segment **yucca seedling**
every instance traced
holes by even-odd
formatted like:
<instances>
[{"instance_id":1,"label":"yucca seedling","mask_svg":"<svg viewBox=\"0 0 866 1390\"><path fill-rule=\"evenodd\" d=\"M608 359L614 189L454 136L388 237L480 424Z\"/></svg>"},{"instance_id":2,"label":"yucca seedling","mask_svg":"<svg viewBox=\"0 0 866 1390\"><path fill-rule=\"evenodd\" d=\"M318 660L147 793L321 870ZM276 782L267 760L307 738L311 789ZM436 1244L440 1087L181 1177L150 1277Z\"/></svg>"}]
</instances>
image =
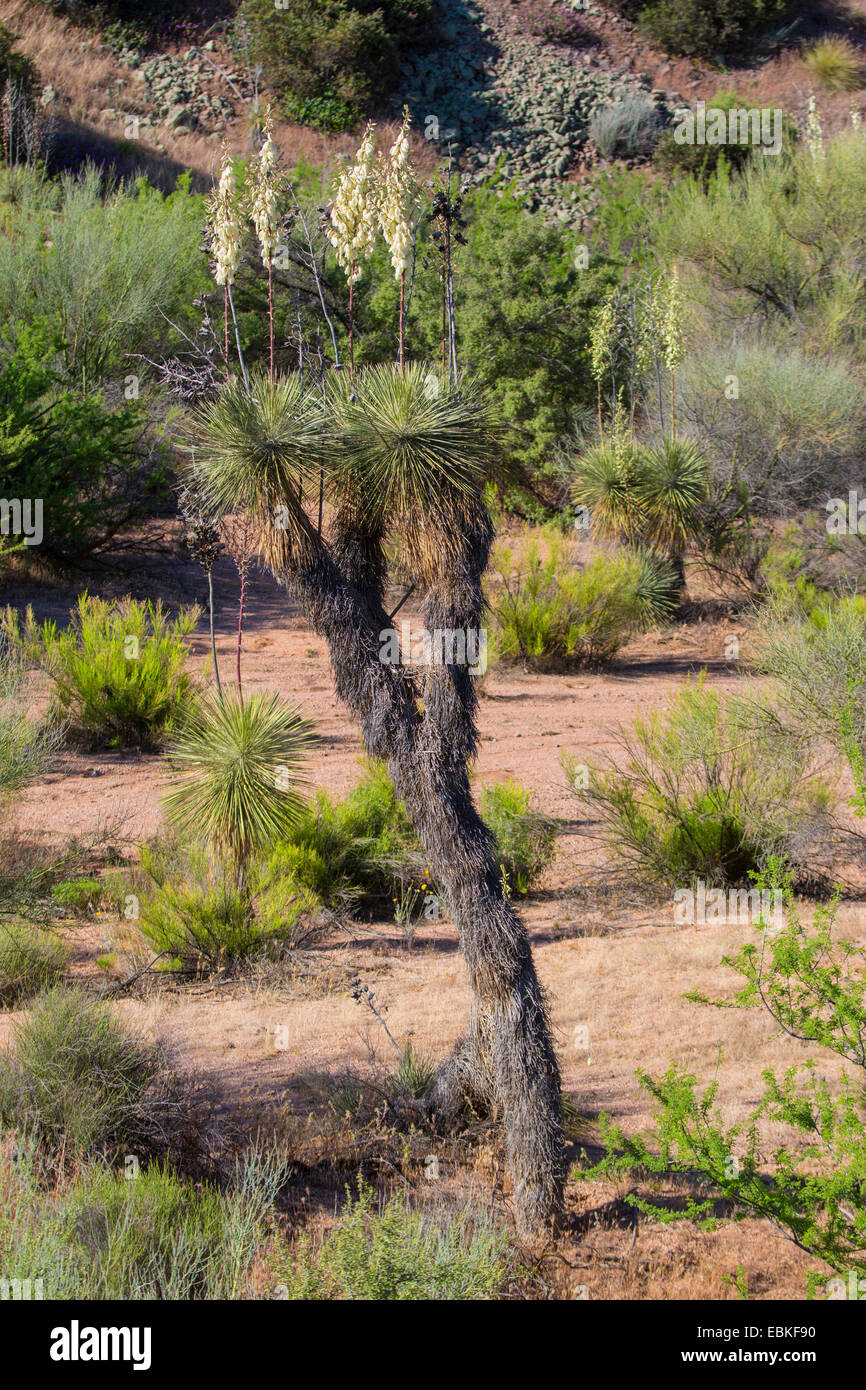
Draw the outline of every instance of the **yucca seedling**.
<instances>
[{"instance_id":1,"label":"yucca seedling","mask_svg":"<svg viewBox=\"0 0 866 1390\"><path fill-rule=\"evenodd\" d=\"M274 693L255 694L243 703L235 692L224 692L222 699L212 697L202 702L168 751L179 772L179 782L163 799L168 818L181 832L210 841L235 867L240 880L250 856L267 850L290 831L304 806L298 789L304 781L300 769L316 738L311 724Z\"/></svg>"}]
</instances>

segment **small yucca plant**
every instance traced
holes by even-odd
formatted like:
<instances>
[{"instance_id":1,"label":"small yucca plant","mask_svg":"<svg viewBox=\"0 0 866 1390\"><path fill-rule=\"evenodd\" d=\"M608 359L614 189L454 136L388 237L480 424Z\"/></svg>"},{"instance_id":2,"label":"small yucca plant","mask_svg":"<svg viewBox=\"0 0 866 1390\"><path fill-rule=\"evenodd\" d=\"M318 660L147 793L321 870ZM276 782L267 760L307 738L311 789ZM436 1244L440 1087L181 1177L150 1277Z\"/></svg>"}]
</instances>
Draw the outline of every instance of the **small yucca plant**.
<instances>
[{"instance_id":1,"label":"small yucca plant","mask_svg":"<svg viewBox=\"0 0 866 1390\"><path fill-rule=\"evenodd\" d=\"M222 699L212 696L201 703L170 748L170 756L180 772L179 783L163 798L167 815L179 831L212 842L235 868L239 881L252 855L268 850L291 830L303 807L298 788L303 780L299 769L315 740L313 726L273 692L257 694L243 702L235 692L224 692Z\"/></svg>"},{"instance_id":2,"label":"small yucca plant","mask_svg":"<svg viewBox=\"0 0 866 1390\"><path fill-rule=\"evenodd\" d=\"M848 92L856 90L863 84L864 72L862 57L850 42L843 38L828 36L818 41L803 52L803 60L812 75L829 92Z\"/></svg>"}]
</instances>

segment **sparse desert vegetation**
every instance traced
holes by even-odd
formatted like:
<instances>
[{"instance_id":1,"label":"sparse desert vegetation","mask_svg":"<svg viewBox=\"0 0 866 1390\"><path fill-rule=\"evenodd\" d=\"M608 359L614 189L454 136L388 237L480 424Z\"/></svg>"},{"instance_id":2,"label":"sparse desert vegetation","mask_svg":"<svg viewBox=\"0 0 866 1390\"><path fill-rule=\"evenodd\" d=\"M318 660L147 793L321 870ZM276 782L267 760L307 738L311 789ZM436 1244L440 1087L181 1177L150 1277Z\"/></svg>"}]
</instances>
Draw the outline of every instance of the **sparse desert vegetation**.
<instances>
[{"instance_id":1,"label":"sparse desert vegetation","mask_svg":"<svg viewBox=\"0 0 866 1390\"><path fill-rule=\"evenodd\" d=\"M181 0L91 5L0 0L0 1293L33 1284L46 1301L834 1301L866 1287L866 975L866 547L863 261L865 20L856 4L800 16L780 0L526 2L250 0L194 11Z\"/></svg>"}]
</instances>

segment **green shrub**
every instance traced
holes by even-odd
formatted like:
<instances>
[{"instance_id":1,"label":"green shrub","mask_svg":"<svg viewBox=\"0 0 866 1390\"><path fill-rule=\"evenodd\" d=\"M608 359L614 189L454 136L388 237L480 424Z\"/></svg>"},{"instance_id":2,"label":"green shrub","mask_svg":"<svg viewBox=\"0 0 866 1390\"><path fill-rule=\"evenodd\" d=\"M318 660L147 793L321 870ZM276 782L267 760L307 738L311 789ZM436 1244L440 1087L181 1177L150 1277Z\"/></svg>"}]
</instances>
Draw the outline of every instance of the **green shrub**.
<instances>
[{"instance_id":1,"label":"green shrub","mask_svg":"<svg viewBox=\"0 0 866 1390\"><path fill-rule=\"evenodd\" d=\"M650 39L670 53L714 59L719 55L735 54L740 57L743 46L763 32L779 25L788 10L790 0L654 0L649 5L632 7L639 10L639 25Z\"/></svg>"},{"instance_id":2,"label":"green shrub","mask_svg":"<svg viewBox=\"0 0 866 1390\"><path fill-rule=\"evenodd\" d=\"M480 793L479 806L483 819L495 836L498 856L510 892L516 896L524 896L535 881L551 861L555 852L556 826L553 820L532 809L532 798L530 792L512 779L504 783L487 787Z\"/></svg>"},{"instance_id":3,"label":"green shrub","mask_svg":"<svg viewBox=\"0 0 866 1390\"><path fill-rule=\"evenodd\" d=\"M718 495L733 476L748 485L750 507L760 515L790 514L791 508L806 507L833 495L846 495L852 467L860 456L866 434L866 413L858 375L843 358L809 352L798 346L777 347L765 342L742 342L723 349L710 346L684 363L678 375L682 410L713 461L717 482L712 491ZM728 400L723 386L733 378L738 383L738 397Z\"/></svg>"},{"instance_id":4,"label":"green shrub","mask_svg":"<svg viewBox=\"0 0 866 1390\"><path fill-rule=\"evenodd\" d=\"M0 22L0 93L10 82L20 87L28 101L32 101L36 93L39 82L39 74L33 61L23 53L13 50L17 36ZM2 161L5 151L0 147L0 163Z\"/></svg>"},{"instance_id":5,"label":"green shrub","mask_svg":"<svg viewBox=\"0 0 866 1390\"><path fill-rule=\"evenodd\" d=\"M414 1211L405 1195L394 1196L381 1210L375 1210L373 1191L361 1181L357 1199L350 1198L339 1222L326 1233L318 1249L306 1238L301 1238L294 1260L288 1261L282 1276L289 1299L398 1301L491 1299L503 1291L508 1282L513 1257L508 1239L493 1227L484 1212L467 1207L455 1214L434 1210Z\"/></svg>"},{"instance_id":6,"label":"green shrub","mask_svg":"<svg viewBox=\"0 0 866 1390\"><path fill-rule=\"evenodd\" d=\"M633 731L621 733L622 756L608 769L590 768L582 796L600 817L600 832L620 868L633 877L670 888L692 886L699 880L712 887L747 884L774 853L786 859L808 887L820 882L822 864L832 847L827 788L812 774L808 751L792 743L782 757L779 748L748 738L742 708L704 686L703 678L686 685L666 712L636 719Z\"/></svg>"},{"instance_id":7,"label":"green shrub","mask_svg":"<svg viewBox=\"0 0 866 1390\"><path fill-rule=\"evenodd\" d=\"M720 162L732 171L741 171L756 155L761 148L748 142L727 142L722 145L701 144L687 141L678 144L673 129L666 129L660 136L653 153L653 160L656 166L665 173L677 172L699 179L705 188L712 174L718 172ZM713 111L729 112L733 110L754 109L736 92L719 92L706 105L707 117ZM785 112L782 117L782 151L791 149L799 137L798 128L790 116ZM770 112L771 133L774 108L758 108L763 119L763 110Z\"/></svg>"},{"instance_id":8,"label":"green shrub","mask_svg":"<svg viewBox=\"0 0 866 1390\"><path fill-rule=\"evenodd\" d=\"M654 103L643 97L632 97L607 107L597 107L590 118L589 127L591 136L603 156L607 159L645 157L651 154L661 132L661 121L659 113Z\"/></svg>"},{"instance_id":9,"label":"green shrub","mask_svg":"<svg viewBox=\"0 0 866 1390\"><path fill-rule=\"evenodd\" d=\"M291 876L330 906L390 906L395 878L417 869L421 854L406 812L383 765L367 761L361 779L343 801L336 801L323 791L319 791L302 814L289 839L279 845L269 861L269 871L275 875Z\"/></svg>"},{"instance_id":10,"label":"green shrub","mask_svg":"<svg viewBox=\"0 0 866 1390\"><path fill-rule=\"evenodd\" d=\"M195 630L201 611L196 607L184 609L171 621L160 603L140 602L127 597L115 604L87 595L81 594L69 628L60 631L52 621L38 627L29 615L24 638L53 682L53 706L56 716L69 722L74 733L94 746L159 749L176 725L189 716L195 696L193 680L185 669L188 653L184 638Z\"/></svg>"},{"instance_id":11,"label":"green shrub","mask_svg":"<svg viewBox=\"0 0 866 1390\"><path fill-rule=\"evenodd\" d=\"M550 541L546 558L536 539L517 550L501 543L494 548L491 570L501 578L501 587L489 587L488 600L495 619L492 648L503 660L529 662L535 667L573 665L595 666L609 662L632 633L657 614L647 613L646 562L634 554L600 555L579 570L570 560L565 547L556 540Z\"/></svg>"},{"instance_id":12,"label":"green shrub","mask_svg":"<svg viewBox=\"0 0 866 1390\"><path fill-rule=\"evenodd\" d=\"M187 873L156 885L140 906L140 930L157 952L165 954L174 966L204 974L230 968L280 947L291 950L310 935L307 917L317 906L317 899L291 879L274 873L272 869L252 867L243 886L210 865L206 852L191 851Z\"/></svg>"},{"instance_id":13,"label":"green shrub","mask_svg":"<svg viewBox=\"0 0 866 1390\"><path fill-rule=\"evenodd\" d=\"M139 446L146 419L136 403L112 408L99 391L68 390L57 362L65 341L43 318L29 325L15 325L14 340L0 344L0 472L8 495L41 499L42 536L36 536L32 553L56 560L80 558L93 552L114 535L121 522L134 521L168 493L162 447L149 451ZM32 551L26 546L21 553L26 557Z\"/></svg>"},{"instance_id":14,"label":"green shrub","mask_svg":"<svg viewBox=\"0 0 866 1390\"><path fill-rule=\"evenodd\" d=\"M165 1059L159 1047L143 1040L118 1022L105 1004L94 1002L78 989L55 988L40 996L26 1018L15 1025L10 1050L0 1061L0 1124L30 1133L54 1153L78 1160L90 1154L111 1154L147 1141L159 1128L168 1107L168 1088L163 1074Z\"/></svg>"},{"instance_id":15,"label":"green shrub","mask_svg":"<svg viewBox=\"0 0 866 1390\"><path fill-rule=\"evenodd\" d=\"M181 340L171 325L188 326L194 297L208 285L206 263L199 253L203 198L190 192L190 176L182 176L175 191L164 196L142 177L133 185L106 189L103 172L91 164L81 173L45 185L36 174L20 180L15 202L5 213L5 235L0 242L0 321L27 329L39 320L58 333L60 362L67 387L90 392L106 381L124 385L129 372L144 380L144 367L130 356L138 352L155 361Z\"/></svg>"},{"instance_id":16,"label":"green shrub","mask_svg":"<svg viewBox=\"0 0 866 1390\"><path fill-rule=\"evenodd\" d=\"M98 906L102 891L100 881L90 878L65 879L52 887L52 898L60 908L71 913L80 915L92 911Z\"/></svg>"},{"instance_id":17,"label":"green shrub","mask_svg":"<svg viewBox=\"0 0 866 1390\"><path fill-rule=\"evenodd\" d=\"M31 1147L19 1142L15 1162L9 1162L8 1149L0 1152L0 1261L6 1278L28 1279L38 1269L44 1298L54 1300L148 1300L237 1299L257 1296L255 1263L269 1242L267 1223L282 1176L279 1163L252 1155L238 1162L224 1190L182 1179L156 1164L140 1171L134 1179L99 1168L88 1169L77 1181L49 1194L41 1183L38 1161Z\"/></svg>"},{"instance_id":18,"label":"green shrub","mask_svg":"<svg viewBox=\"0 0 866 1390\"><path fill-rule=\"evenodd\" d=\"M54 934L42 930L30 923L0 921L0 1005L5 1008L13 1007L59 982L67 963L69 953L63 942Z\"/></svg>"},{"instance_id":19,"label":"green shrub","mask_svg":"<svg viewBox=\"0 0 866 1390\"><path fill-rule=\"evenodd\" d=\"M810 74L829 92L845 92L857 90L863 83L863 61L860 54L848 40L834 36L825 36L803 51L803 60Z\"/></svg>"},{"instance_id":20,"label":"green shrub","mask_svg":"<svg viewBox=\"0 0 866 1390\"><path fill-rule=\"evenodd\" d=\"M40 720L33 718L28 707L29 679L24 653L16 637L16 628L10 609L4 615L0 614L0 805L47 767L59 741L57 732Z\"/></svg>"},{"instance_id":21,"label":"green shrub","mask_svg":"<svg viewBox=\"0 0 866 1390\"><path fill-rule=\"evenodd\" d=\"M305 119L325 130L349 130L365 114L371 114L374 107L398 79L403 48L415 50L432 36L434 11L430 0L387 0L373 9L359 0L289 0L285 8L276 10L270 0L244 0L239 12L253 59L262 65L265 80L280 99L282 112L289 119Z\"/></svg>"}]
</instances>

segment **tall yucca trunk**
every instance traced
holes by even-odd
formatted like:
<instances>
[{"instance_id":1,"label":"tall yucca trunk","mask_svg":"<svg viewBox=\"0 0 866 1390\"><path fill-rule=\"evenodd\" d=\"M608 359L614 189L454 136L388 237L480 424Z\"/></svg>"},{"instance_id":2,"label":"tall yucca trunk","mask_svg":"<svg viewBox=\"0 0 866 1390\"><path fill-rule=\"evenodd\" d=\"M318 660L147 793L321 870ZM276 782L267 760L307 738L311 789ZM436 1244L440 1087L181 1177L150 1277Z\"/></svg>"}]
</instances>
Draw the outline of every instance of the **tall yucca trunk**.
<instances>
[{"instance_id":1,"label":"tall yucca trunk","mask_svg":"<svg viewBox=\"0 0 866 1390\"><path fill-rule=\"evenodd\" d=\"M518 1217L527 1232L554 1215L561 1205L564 1165L558 1071L544 993L536 977L526 929L503 888L493 840L475 808L466 763L476 747L475 696L466 668L432 667L421 685L423 711L419 708L416 684L404 670L383 665L379 659L379 632L389 624L375 585L365 591L357 578L379 568L356 552L352 577L324 550L282 577L318 632L329 644L337 694L359 719L366 752L385 761L457 924L474 996L468 1033L440 1072L425 1107L442 1120L455 1119L470 1103L498 1113L504 1124L509 1171L514 1182ZM454 575L448 590L428 599L424 617L441 627L477 626L481 617L480 575L491 538L488 520L468 529L465 570Z\"/></svg>"}]
</instances>

